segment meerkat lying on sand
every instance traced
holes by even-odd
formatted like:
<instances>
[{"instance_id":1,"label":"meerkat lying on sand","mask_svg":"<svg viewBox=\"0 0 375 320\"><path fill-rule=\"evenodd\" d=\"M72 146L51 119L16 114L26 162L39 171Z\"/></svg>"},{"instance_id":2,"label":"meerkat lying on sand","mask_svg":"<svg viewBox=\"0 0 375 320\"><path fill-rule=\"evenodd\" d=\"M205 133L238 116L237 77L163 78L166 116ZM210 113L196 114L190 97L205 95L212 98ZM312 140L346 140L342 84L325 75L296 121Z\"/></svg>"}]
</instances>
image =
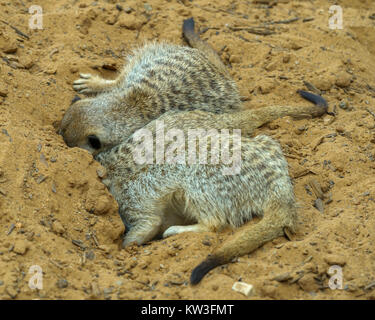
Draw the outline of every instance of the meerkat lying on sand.
<instances>
[{"instance_id":1,"label":"meerkat lying on sand","mask_svg":"<svg viewBox=\"0 0 375 320\"><path fill-rule=\"evenodd\" d=\"M218 162L212 161L225 147L224 137L211 130L239 129L248 134L253 133L254 129L270 121L286 115L297 117L304 115L319 116L326 112L327 106L324 98L301 90L301 96L311 101L314 105L298 107L272 106L254 110L242 110L237 88L216 53L195 33L193 19L184 21L183 34L193 48L162 44L153 44L136 51L118 78L113 82L84 74L74 84L74 88L80 92L94 94L96 96L74 102L63 117L60 132L68 145L86 148L107 170L107 178L103 180L119 204L120 215L126 227L123 245L127 246L134 242L140 245L159 236L165 237L188 231L216 231L228 226L236 228L242 226L235 234L214 250L210 256L192 271L191 284L197 284L207 272L217 266L229 262L234 258L251 252L266 242L283 235L285 230L294 231L296 218L296 208L293 187L289 176L287 164L279 144L270 137L262 135L252 138L234 135L229 137L227 151L231 154L240 154L236 172L231 171L220 156ZM189 131L194 129L204 130L202 138L209 136L206 146L209 157L205 164L187 161L186 153L175 159L176 152L189 149ZM158 158L158 143L151 141L148 161L139 164L135 156L141 131L149 139L172 131L181 139L165 139L165 149L169 150L169 161L164 153ZM255 215L263 218L256 225L246 225ZM199 154L203 149L201 145L194 150Z\"/></svg>"},{"instance_id":2,"label":"meerkat lying on sand","mask_svg":"<svg viewBox=\"0 0 375 320\"><path fill-rule=\"evenodd\" d=\"M237 87L216 52L194 32L194 19L184 20L183 29L183 36L193 48L163 43L162 44L152 43L134 51L132 55L128 57L127 62L120 74L115 80L107 80L88 74L81 74L81 78L73 83L74 90L90 96L84 99L75 98L63 118L59 129L69 147L77 146L86 149L95 155L118 144L137 130L169 110L185 111L202 110L215 114L236 112L243 109ZM320 116L326 112L325 108L312 105L297 107L271 106L256 110L251 120L257 119L258 126L284 116L300 117L305 116ZM323 99L319 100L319 96L306 97L306 98L321 106L325 103Z\"/></svg>"}]
</instances>

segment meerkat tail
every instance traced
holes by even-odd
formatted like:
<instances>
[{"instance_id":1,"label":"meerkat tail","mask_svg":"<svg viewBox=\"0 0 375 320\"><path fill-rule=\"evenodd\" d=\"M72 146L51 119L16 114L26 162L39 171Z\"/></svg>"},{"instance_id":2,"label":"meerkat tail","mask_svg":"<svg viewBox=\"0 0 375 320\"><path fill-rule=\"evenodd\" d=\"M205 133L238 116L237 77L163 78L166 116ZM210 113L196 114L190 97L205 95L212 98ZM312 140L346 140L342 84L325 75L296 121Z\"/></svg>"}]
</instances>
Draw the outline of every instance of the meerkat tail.
<instances>
[{"instance_id":1,"label":"meerkat tail","mask_svg":"<svg viewBox=\"0 0 375 320\"><path fill-rule=\"evenodd\" d=\"M298 93L305 99L309 101L314 103L315 105L320 106L324 108L327 108L328 106L327 101L322 97L320 95L314 94L313 93L302 90L298 90L297 93Z\"/></svg>"},{"instance_id":2,"label":"meerkat tail","mask_svg":"<svg viewBox=\"0 0 375 320\"><path fill-rule=\"evenodd\" d=\"M288 228L292 233L294 230L295 208L291 208L283 208L277 212L268 212L269 216L268 217L266 212L264 218L254 225L247 224L239 229L227 240L222 244L218 248L193 270L190 279L190 283L193 285L198 284L201 280L208 272L216 267L230 262L237 257L250 253L267 242L284 235L284 228Z\"/></svg>"},{"instance_id":3,"label":"meerkat tail","mask_svg":"<svg viewBox=\"0 0 375 320\"><path fill-rule=\"evenodd\" d=\"M307 116L318 117L324 115L327 111L328 105L325 99L319 95L309 92L301 90L296 91L301 95L301 97L313 103L312 105L300 106L292 107L294 106L280 106L269 112L269 121L286 116L290 116L297 119L306 117ZM267 108L272 110L273 106L264 108L263 107L264 111L268 112Z\"/></svg>"},{"instance_id":4,"label":"meerkat tail","mask_svg":"<svg viewBox=\"0 0 375 320\"><path fill-rule=\"evenodd\" d=\"M251 135L253 134L255 130L263 125L272 121L286 116L290 116L296 119L300 119L308 117L318 117L324 115L327 111L328 106L326 100L321 96L301 90L297 92L305 99L314 103L310 105L300 106L281 106L277 105L264 107L255 109L245 110L238 112L229 114L221 115L220 122L226 123L228 127L240 129L245 133Z\"/></svg>"},{"instance_id":5,"label":"meerkat tail","mask_svg":"<svg viewBox=\"0 0 375 320\"><path fill-rule=\"evenodd\" d=\"M208 43L201 39L195 31L195 22L193 18L188 19L184 20L183 25L182 32L185 39L190 46L199 50L204 53L209 61L222 71L226 73L228 72L225 66L217 53Z\"/></svg>"}]
</instances>

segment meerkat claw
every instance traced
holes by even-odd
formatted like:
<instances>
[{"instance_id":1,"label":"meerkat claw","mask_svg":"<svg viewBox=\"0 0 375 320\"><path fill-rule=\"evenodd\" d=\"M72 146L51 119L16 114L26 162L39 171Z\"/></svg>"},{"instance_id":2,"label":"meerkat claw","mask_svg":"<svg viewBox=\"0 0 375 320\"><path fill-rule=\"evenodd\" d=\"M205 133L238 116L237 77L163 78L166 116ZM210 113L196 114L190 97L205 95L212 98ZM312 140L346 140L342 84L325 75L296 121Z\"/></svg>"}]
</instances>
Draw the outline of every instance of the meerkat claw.
<instances>
[{"instance_id":1,"label":"meerkat claw","mask_svg":"<svg viewBox=\"0 0 375 320\"><path fill-rule=\"evenodd\" d=\"M73 84L73 89L76 91L80 93L91 93L95 92L93 85L95 81L94 77L90 74L80 74L80 78L74 81Z\"/></svg>"},{"instance_id":2,"label":"meerkat claw","mask_svg":"<svg viewBox=\"0 0 375 320\"><path fill-rule=\"evenodd\" d=\"M77 85L73 85L73 89L79 93L85 93L90 92L90 91L86 85L82 84L75 84Z\"/></svg>"},{"instance_id":3,"label":"meerkat claw","mask_svg":"<svg viewBox=\"0 0 375 320\"><path fill-rule=\"evenodd\" d=\"M80 76L80 77L84 79L88 79L92 77L92 75L90 74L85 74L81 73Z\"/></svg>"},{"instance_id":4,"label":"meerkat claw","mask_svg":"<svg viewBox=\"0 0 375 320\"><path fill-rule=\"evenodd\" d=\"M99 76L90 74L80 74L80 78L76 80L73 83L73 89L80 93L91 94L99 93L107 90L113 86L116 82L117 81L104 79Z\"/></svg>"},{"instance_id":5,"label":"meerkat claw","mask_svg":"<svg viewBox=\"0 0 375 320\"><path fill-rule=\"evenodd\" d=\"M72 83L75 85L80 84L84 84L88 82L87 79L81 79L83 78L76 80Z\"/></svg>"}]
</instances>

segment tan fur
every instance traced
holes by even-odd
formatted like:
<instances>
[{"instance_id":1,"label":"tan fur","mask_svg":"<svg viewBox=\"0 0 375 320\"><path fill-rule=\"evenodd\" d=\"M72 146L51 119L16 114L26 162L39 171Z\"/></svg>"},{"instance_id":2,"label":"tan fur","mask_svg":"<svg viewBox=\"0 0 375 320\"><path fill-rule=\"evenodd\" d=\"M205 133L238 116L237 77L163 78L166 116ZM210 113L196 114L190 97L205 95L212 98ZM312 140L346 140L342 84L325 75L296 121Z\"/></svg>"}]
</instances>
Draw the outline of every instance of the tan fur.
<instances>
[{"instance_id":1,"label":"tan fur","mask_svg":"<svg viewBox=\"0 0 375 320\"><path fill-rule=\"evenodd\" d=\"M219 230L225 226L240 227L255 216L264 217L258 224L243 227L219 247L193 271L191 281L194 285L211 269L218 265L229 262L235 257L251 252L266 242L282 235L284 228L294 231L296 216L296 209L292 184L288 172L287 163L277 142L266 136L251 138L244 136L253 134L254 129L270 121L287 115L295 117L308 116L321 116L326 110L326 105L316 105L297 107L271 106L253 110L243 110L236 86L216 53L193 30L194 23L184 24L184 36L193 48L162 44L151 44L135 51L116 80L110 81L89 75L82 75L74 84L74 90L93 96L73 103L63 118L60 131L68 145L88 149L107 169L108 175L104 182L119 203L120 213L127 231L122 245L127 246L134 242L142 244L159 236L165 237L188 231L198 232ZM224 164L157 163L154 143L153 164L140 164L135 162L134 151L138 129L147 130L155 137L159 133L158 125L162 121L165 131L178 129L186 136L191 129L240 129L246 134L241 136L241 173L231 175L223 175ZM210 156L219 147L210 140L207 145ZM232 153L235 149L233 137L230 141ZM187 150L187 140L179 143ZM165 147L176 146L170 140Z\"/></svg>"}]
</instances>

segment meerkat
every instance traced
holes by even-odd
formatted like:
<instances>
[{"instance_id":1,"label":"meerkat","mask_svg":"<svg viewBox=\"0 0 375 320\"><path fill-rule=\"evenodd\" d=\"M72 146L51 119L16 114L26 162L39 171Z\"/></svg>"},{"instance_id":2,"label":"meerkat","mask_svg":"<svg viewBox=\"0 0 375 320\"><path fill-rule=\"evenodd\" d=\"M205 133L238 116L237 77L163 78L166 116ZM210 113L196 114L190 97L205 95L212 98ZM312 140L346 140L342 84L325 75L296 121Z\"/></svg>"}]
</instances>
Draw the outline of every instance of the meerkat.
<instances>
[{"instance_id":1,"label":"meerkat","mask_svg":"<svg viewBox=\"0 0 375 320\"><path fill-rule=\"evenodd\" d=\"M219 265L230 262L235 258L251 252L265 243L284 234L285 228L294 233L296 218L296 204L291 180L288 171L288 166L279 143L267 136L262 135L252 138L241 136L239 145L234 143L234 137L230 138L229 153L241 152L240 171L235 174L223 174L223 169L228 169L221 161L213 164L208 160L206 164L202 164L197 161L190 163L185 158L175 163L162 162L158 164L156 158L157 143L153 144L152 164L139 163L135 160L134 153L137 146L137 132L125 141L111 149L100 153L95 157L107 170L107 176L103 181L119 204L119 213L126 227L126 232L123 242L124 248L134 243L140 245L161 236L166 237L185 232L219 231L226 227L237 228L245 224L242 228L212 252L209 257L193 270L190 280L191 284L197 284L207 272ZM187 137L191 129L209 130L226 128L226 118L222 115L209 115L207 111L198 110L187 112L167 112L141 129L150 131L153 136L177 128ZM211 136L206 141L207 152L212 160L212 155L220 153L224 141L219 137L220 143L214 144ZM171 138L166 144L166 149L171 147L175 150L188 149L188 139L181 140L179 145ZM255 216L263 218L254 225L245 225ZM158 122L163 123L163 129L158 129ZM198 145L200 150L205 146Z\"/></svg>"},{"instance_id":2,"label":"meerkat","mask_svg":"<svg viewBox=\"0 0 375 320\"><path fill-rule=\"evenodd\" d=\"M183 36L193 48L164 43L152 43L136 50L127 58L127 62L118 77L114 80L108 80L89 74L81 74L81 78L73 82L73 87L77 92L89 96L83 99L75 98L62 119L59 130L68 146L77 146L85 149L95 155L118 144L134 132L169 110L183 111L200 110L207 111L213 114L238 112L243 109L238 89L225 66L216 52L206 42L202 40L194 30L194 21L192 17L183 22ZM326 109L312 105L299 107L270 106L258 111L259 115L258 120L260 125L283 116L301 117L305 115L314 116L319 116L325 113ZM316 104L322 105L320 101L315 101L305 96ZM251 114L254 119L256 114Z\"/></svg>"},{"instance_id":3,"label":"meerkat","mask_svg":"<svg viewBox=\"0 0 375 320\"><path fill-rule=\"evenodd\" d=\"M301 107L273 106L252 110L243 110L237 89L216 53L195 33L193 19L184 21L183 35L195 49L163 44L153 44L136 51L118 78L110 82L86 74L74 83L74 88L82 93L93 94L96 96L74 102L68 110L61 123L61 134L68 145L87 149L107 170L107 176L104 182L119 204L119 213L126 227L123 247L135 242L140 245L160 236L166 237L183 232L217 231L227 226L242 228L220 246L204 261L193 270L190 281L196 285L207 272L219 265L229 262L234 258L253 251L264 243L282 235L286 229L294 232L296 216L296 207L293 188L288 172L288 167L280 146L275 140L263 135L253 138L240 136L240 147L233 145L231 152L240 150L241 158L240 174L222 175L223 164L155 163L155 151L152 164L137 164L134 159L134 140L139 129L148 130L155 136L158 132L157 121L163 121L165 131L177 128L187 135L190 129L240 129L250 135L258 127L274 119L288 115L298 117L302 115L319 116L326 112L327 104L322 97L303 91L298 92L306 99L312 101L314 105ZM257 224L250 226L245 224L255 216L263 217ZM207 146L209 152L217 151L218 146L211 141ZM159 72L166 77L158 78Z\"/></svg>"}]
</instances>

